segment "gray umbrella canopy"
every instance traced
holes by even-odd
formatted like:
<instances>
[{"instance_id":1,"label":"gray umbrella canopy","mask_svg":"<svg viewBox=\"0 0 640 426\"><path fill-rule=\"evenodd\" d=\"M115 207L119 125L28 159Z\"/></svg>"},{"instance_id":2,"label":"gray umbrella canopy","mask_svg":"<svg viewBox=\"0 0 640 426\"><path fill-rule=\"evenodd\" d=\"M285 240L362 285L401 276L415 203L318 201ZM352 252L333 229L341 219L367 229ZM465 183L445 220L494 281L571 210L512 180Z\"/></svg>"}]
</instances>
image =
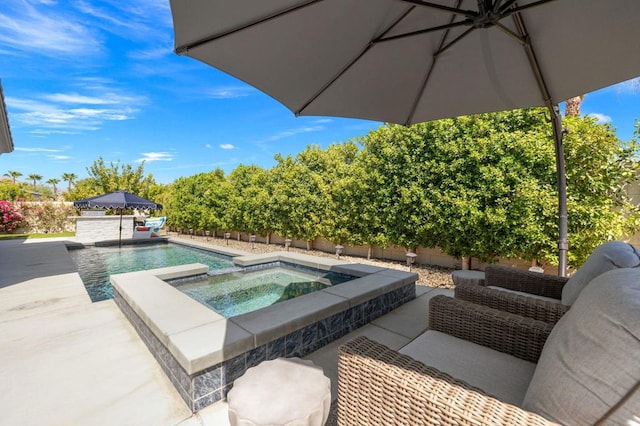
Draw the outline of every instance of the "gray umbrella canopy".
<instances>
[{"instance_id":1,"label":"gray umbrella canopy","mask_svg":"<svg viewBox=\"0 0 640 426\"><path fill-rule=\"evenodd\" d=\"M566 269L566 204L562 133L557 104L569 98L638 76L640 72L640 0L430 0L273 0L266 2L243 0L171 0L177 54L187 55L228 73L258 88L281 102L297 115L323 115L359 118L407 124L463 115L545 105L551 110L557 154L560 207L560 274Z\"/></svg>"}]
</instances>

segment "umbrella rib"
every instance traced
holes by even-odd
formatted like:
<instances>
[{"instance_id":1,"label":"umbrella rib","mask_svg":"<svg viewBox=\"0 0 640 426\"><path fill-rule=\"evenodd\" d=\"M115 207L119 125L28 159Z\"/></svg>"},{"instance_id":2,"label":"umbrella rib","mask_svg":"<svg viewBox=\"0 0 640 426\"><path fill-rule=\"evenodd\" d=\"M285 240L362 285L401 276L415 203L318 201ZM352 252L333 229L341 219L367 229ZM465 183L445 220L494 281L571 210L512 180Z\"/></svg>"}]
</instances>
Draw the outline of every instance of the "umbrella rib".
<instances>
[{"instance_id":1,"label":"umbrella rib","mask_svg":"<svg viewBox=\"0 0 640 426\"><path fill-rule=\"evenodd\" d=\"M432 8L450 12L457 14L463 15L469 17L475 17L478 15L477 11L460 9L459 7L451 7L439 4L417 0L400 0L400 1L418 6Z\"/></svg>"},{"instance_id":2,"label":"umbrella rib","mask_svg":"<svg viewBox=\"0 0 640 426\"><path fill-rule=\"evenodd\" d=\"M524 46L527 42L524 38L514 32L505 26L498 22L498 23L495 24L496 27L504 32L516 40L521 44Z\"/></svg>"},{"instance_id":3,"label":"umbrella rib","mask_svg":"<svg viewBox=\"0 0 640 426\"><path fill-rule=\"evenodd\" d=\"M390 31L415 9L415 7L410 7L389 26L378 38L373 40L367 44L363 51L359 54L350 62L335 76L325 84L305 103L297 110L293 112L297 117L329 87L337 80L359 60L363 56L373 47L378 39L386 34Z\"/></svg>"},{"instance_id":4,"label":"umbrella rib","mask_svg":"<svg viewBox=\"0 0 640 426\"><path fill-rule=\"evenodd\" d=\"M545 81L536 56L528 33L521 15L518 13L512 14L517 29L520 34L519 40L522 40L524 49L534 74L536 81L543 96L543 100L545 101L545 105L550 106L553 104Z\"/></svg>"},{"instance_id":5,"label":"umbrella rib","mask_svg":"<svg viewBox=\"0 0 640 426\"><path fill-rule=\"evenodd\" d=\"M521 11L542 5L551 2L558 0L540 0L533 3L521 6L517 6L510 10L511 6L516 3L517 0L508 0L500 9L500 14L504 17L508 16L514 13L517 13Z\"/></svg>"},{"instance_id":6,"label":"umbrella rib","mask_svg":"<svg viewBox=\"0 0 640 426\"><path fill-rule=\"evenodd\" d=\"M462 26L469 26L473 24L472 20L467 19L465 20L451 23L435 27L428 28L421 30L414 31L406 33L383 38L381 37L371 42L375 44L404 38L419 35L437 31L446 30L457 27Z\"/></svg>"},{"instance_id":7,"label":"umbrella rib","mask_svg":"<svg viewBox=\"0 0 640 426\"><path fill-rule=\"evenodd\" d=\"M430 67L426 74L421 87L414 101L411 109L407 117L405 124L406 125L410 124L414 115L420 100L425 90L431 75L434 69L440 53L447 38L449 34L449 28L443 34L440 41L438 51L437 50L433 56L433 59ZM466 31L459 37L452 42L453 43L461 37L469 33L474 28L470 28L470 29ZM455 19L455 15L452 15L450 24ZM462 1L462 0L458 0L457 4L458 8Z\"/></svg>"},{"instance_id":8,"label":"umbrella rib","mask_svg":"<svg viewBox=\"0 0 640 426\"><path fill-rule=\"evenodd\" d=\"M475 28L477 27L471 27L446 45L441 47L439 50L434 53L434 56L437 56L444 52L457 43L471 32L477 29Z\"/></svg>"},{"instance_id":9,"label":"umbrella rib","mask_svg":"<svg viewBox=\"0 0 640 426\"><path fill-rule=\"evenodd\" d=\"M184 55L190 50L201 46L208 43L246 29L283 16L324 0L310 0L302 4L294 6L288 8L271 14L267 16L261 17L235 28L225 31L221 33L202 38L184 45L175 48L175 53L179 55Z\"/></svg>"}]
</instances>

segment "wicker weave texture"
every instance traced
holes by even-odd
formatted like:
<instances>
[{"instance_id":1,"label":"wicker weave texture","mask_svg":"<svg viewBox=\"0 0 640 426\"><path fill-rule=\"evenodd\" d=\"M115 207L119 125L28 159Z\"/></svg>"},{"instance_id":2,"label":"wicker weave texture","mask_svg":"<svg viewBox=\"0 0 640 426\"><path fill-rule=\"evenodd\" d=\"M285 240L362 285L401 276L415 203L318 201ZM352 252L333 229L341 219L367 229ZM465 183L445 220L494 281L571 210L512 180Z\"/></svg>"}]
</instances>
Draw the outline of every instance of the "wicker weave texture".
<instances>
[{"instance_id":1,"label":"wicker weave texture","mask_svg":"<svg viewBox=\"0 0 640 426\"><path fill-rule=\"evenodd\" d=\"M486 268L485 286L495 286L536 295L558 299L558 303L508 292L469 283L458 284L454 290L456 298L541 321L554 324L565 314L569 307L560 303L562 289L568 278L519 270L497 265L491 265Z\"/></svg>"},{"instance_id":2,"label":"wicker weave texture","mask_svg":"<svg viewBox=\"0 0 640 426\"><path fill-rule=\"evenodd\" d=\"M464 300L481 305L542 321L554 324L566 313L569 307L558 302L558 303L499 290L471 284L459 284L454 290L455 297L459 299Z\"/></svg>"},{"instance_id":3,"label":"wicker weave texture","mask_svg":"<svg viewBox=\"0 0 640 426\"><path fill-rule=\"evenodd\" d=\"M436 369L425 365L407 356L403 355L365 337L360 337L343 345L339 351L338 424L344 426L389 425L546 425L554 424L537 415L500 401L486 394L481 390Z\"/></svg>"},{"instance_id":4,"label":"wicker weave texture","mask_svg":"<svg viewBox=\"0 0 640 426\"><path fill-rule=\"evenodd\" d=\"M489 265L485 270L485 286L496 286L522 292L528 293L560 300L562 295L562 289L568 280L568 278L528 271L497 265Z\"/></svg>"},{"instance_id":5,"label":"wicker weave texture","mask_svg":"<svg viewBox=\"0 0 640 426\"><path fill-rule=\"evenodd\" d=\"M429 316L429 328L438 331L500 351L531 362L537 363L545 343L554 325L548 323L480 305L475 304L467 301L440 295L433 297L430 301Z\"/></svg>"}]
</instances>

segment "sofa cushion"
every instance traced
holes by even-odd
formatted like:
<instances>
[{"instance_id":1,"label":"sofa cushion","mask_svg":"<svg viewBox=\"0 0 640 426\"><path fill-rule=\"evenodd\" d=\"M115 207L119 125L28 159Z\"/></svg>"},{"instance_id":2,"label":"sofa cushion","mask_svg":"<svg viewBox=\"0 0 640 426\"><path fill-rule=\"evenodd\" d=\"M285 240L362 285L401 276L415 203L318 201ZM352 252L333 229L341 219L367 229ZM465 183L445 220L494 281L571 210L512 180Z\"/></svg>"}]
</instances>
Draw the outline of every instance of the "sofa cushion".
<instances>
[{"instance_id":1,"label":"sofa cushion","mask_svg":"<svg viewBox=\"0 0 640 426\"><path fill-rule=\"evenodd\" d=\"M640 380L640 268L623 268L607 272L597 277L587 285L569 311L561 318L552 331L543 350L522 407L561 424L590 425L594 424L611 409L630 395L629 399L613 413L607 424L634 424L640 411L640 393L632 390Z\"/></svg>"},{"instance_id":2,"label":"sofa cushion","mask_svg":"<svg viewBox=\"0 0 640 426\"><path fill-rule=\"evenodd\" d=\"M535 364L489 348L433 330L429 329L399 351L404 354L477 387L503 401L517 405L521 405L535 368Z\"/></svg>"},{"instance_id":3,"label":"sofa cushion","mask_svg":"<svg viewBox=\"0 0 640 426\"><path fill-rule=\"evenodd\" d=\"M618 241L608 242L596 247L583 265L576 271L563 288L561 302L565 305L573 305L584 287L596 277L603 273L614 269L635 267L640 265L640 252L630 244Z\"/></svg>"}]
</instances>

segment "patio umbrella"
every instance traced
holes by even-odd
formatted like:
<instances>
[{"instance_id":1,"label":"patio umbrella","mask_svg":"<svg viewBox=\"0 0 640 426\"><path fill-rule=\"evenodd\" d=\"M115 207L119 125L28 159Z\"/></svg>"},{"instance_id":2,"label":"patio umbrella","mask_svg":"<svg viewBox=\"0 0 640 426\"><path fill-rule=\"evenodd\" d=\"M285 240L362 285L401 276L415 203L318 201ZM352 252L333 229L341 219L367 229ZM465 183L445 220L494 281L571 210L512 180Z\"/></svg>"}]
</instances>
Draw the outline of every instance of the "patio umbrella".
<instances>
[{"instance_id":1,"label":"patio umbrella","mask_svg":"<svg viewBox=\"0 0 640 426\"><path fill-rule=\"evenodd\" d=\"M253 85L281 102L297 115L325 115L359 118L407 124L463 115L545 105L551 112L556 153L559 199L559 274L566 275L567 231L566 188L559 102L640 75L640 24L640 0L552 0L282 0L265 2L234 0L170 0L175 32L175 51L202 61Z\"/></svg>"},{"instance_id":2,"label":"patio umbrella","mask_svg":"<svg viewBox=\"0 0 640 426\"><path fill-rule=\"evenodd\" d=\"M162 205L122 190L117 191L80 200L74 202L74 207L82 209L91 208L115 209L119 211L120 215L119 246L121 245L122 219L122 209L139 209L162 210Z\"/></svg>"}]
</instances>

